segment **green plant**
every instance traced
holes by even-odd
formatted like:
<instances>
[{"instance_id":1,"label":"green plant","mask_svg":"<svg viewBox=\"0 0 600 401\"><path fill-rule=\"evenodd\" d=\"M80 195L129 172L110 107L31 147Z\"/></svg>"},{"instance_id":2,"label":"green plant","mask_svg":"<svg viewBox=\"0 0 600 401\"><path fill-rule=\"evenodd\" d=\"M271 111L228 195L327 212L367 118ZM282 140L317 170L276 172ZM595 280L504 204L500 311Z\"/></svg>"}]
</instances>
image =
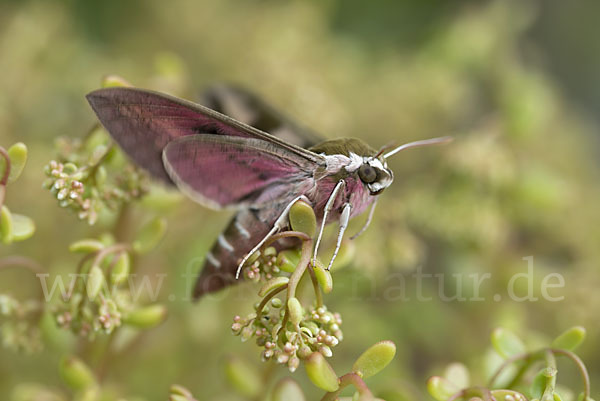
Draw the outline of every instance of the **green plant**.
<instances>
[{"instance_id":1,"label":"green plant","mask_svg":"<svg viewBox=\"0 0 600 401\"><path fill-rule=\"evenodd\" d=\"M15 241L22 241L32 236L35 231L35 226L33 221L29 217L11 212L4 203L6 195L7 186L17 180L21 174L25 166L27 159L27 148L24 144L19 142L13 145L7 150L0 145L0 240L5 244L9 244Z\"/></svg>"},{"instance_id":2,"label":"green plant","mask_svg":"<svg viewBox=\"0 0 600 401\"><path fill-rule=\"evenodd\" d=\"M549 346L534 350L528 351L521 339L511 332L505 329L499 328L492 333L491 340L493 347L500 359L493 358L489 360L491 375L486 386L474 386L469 384L469 375L465 366L461 364L453 364L448 367L444 376L434 376L429 379L427 386L430 394L439 401L476 400L497 400L524 401L528 400L537 401L560 401L566 398L561 393L567 389L560 390L557 385L558 369L556 357L565 357L575 364L583 382L583 390L577 399L581 401L592 401L589 375L583 362L573 351L585 339L585 329L581 327L573 327L566 331L555 339Z\"/></svg>"}]
</instances>

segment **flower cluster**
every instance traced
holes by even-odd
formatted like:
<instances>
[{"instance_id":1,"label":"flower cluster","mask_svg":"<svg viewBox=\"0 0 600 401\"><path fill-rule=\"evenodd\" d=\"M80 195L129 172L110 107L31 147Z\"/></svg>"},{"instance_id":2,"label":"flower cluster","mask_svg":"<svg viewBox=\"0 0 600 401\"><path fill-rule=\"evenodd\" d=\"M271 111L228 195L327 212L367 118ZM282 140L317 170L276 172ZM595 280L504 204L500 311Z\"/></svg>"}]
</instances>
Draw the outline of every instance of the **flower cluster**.
<instances>
[{"instance_id":1,"label":"flower cluster","mask_svg":"<svg viewBox=\"0 0 600 401\"><path fill-rule=\"evenodd\" d=\"M256 338L256 344L264 348L261 356L263 361L273 360L281 364L286 364L291 372L295 371L299 365L301 359L305 359L313 352L319 352L328 357L332 356L331 348L336 346L344 338L340 326L342 322L341 317L338 313L332 313L324 306L312 309L305 313L299 324L295 326L286 316L286 310L283 306L283 302L278 298L274 298L269 301L269 305L264 306L261 313L258 312L259 305L255 306L256 311L245 317L235 316L231 329L234 335L240 335L243 342L251 338Z\"/></svg>"},{"instance_id":2,"label":"flower cluster","mask_svg":"<svg viewBox=\"0 0 600 401\"><path fill-rule=\"evenodd\" d=\"M138 305L134 298L130 280L131 262L131 253L147 251L153 248L163 235L165 229L163 220L155 220L143 227L133 245L122 243L107 243L93 239L82 239L70 245L71 252L85 254L79 265L79 273L76 277L77 281L71 283L71 290L68 298L54 306L53 312L58 325L79 335L92 339L99 333L110 334L124 323L139 328L147 328L155 326L164 320L167 309L162 305Z\"/></svg>"},{"instance_id":3,"label":"flower cluster","mask_svg":"<svg viewBox=\"0 0 600 401\"><path fill-rule=\"evenodd\" d=\"M260 282L265 282L284 273L290 273L294 271L300 258L300 253L298 249L285 250L278 252L275 247L269 246L262 250L256 251L246 262L243 267L242 273L244 278L255 283Z\"/></svg>"},{"instance_id":4,"label":"flower cluster","mask_svg":"<svg viewBox=\"0 0 600 401\"><path fill-rule=\"evenodd\" d=\"M38 301L32 300L21 302L10 296L5 294L0 294L0 333L2 340L4 346L19 351L32 352L39 351L42 347L40 331L37 324L41 315L41 307Z\"/></svg>"},{"instance_id":5,"label":"flower cluster","mask_svg":"<svg viewBox=\"0 0 600 401\"><path fill-rule=\"evenodd\" d=\"M149 182L146 174L126 161L120 152L112 143L104 130L99 128L92 131L85 140L63 138L57 141L58 153L58 160L51 160L45 167L46 180L42 186L47 189L55 196L60 206L74 211L80 219L85 220L92 226L97 220L99 214L105 209L114 211L121 205L144 195L148 190Z\"/></svg>"},{"instance_id":6,"label":"flower cluster","mask_svg":"<svg viewBox=\"0 0 600 401\"><path fill-rule=\"evenodd\" d=\"M82 337L93 339L97 333L102 333L109 334L115 329L121 326L123 311L130 308L130 302L126 297L118 296L107 298L104 296L100 296L95 299L86 299L86 295L79 293L74 293L67 302L57 305L54 309L54 314L57 324L61 327L70 330L74 333Z\"/></svg>"}]
</instances>

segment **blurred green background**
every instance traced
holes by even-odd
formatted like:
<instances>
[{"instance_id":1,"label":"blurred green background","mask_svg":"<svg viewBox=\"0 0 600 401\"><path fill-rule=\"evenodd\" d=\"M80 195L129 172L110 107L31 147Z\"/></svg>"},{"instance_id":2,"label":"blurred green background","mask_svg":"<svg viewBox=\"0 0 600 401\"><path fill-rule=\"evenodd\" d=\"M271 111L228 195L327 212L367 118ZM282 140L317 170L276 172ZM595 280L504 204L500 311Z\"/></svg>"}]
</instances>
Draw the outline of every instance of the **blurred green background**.
<instances>
[{"instance_id":1,"label":"blurred green background","mask_svg":"<svg viewBox=\"0 0 600 401\"><path fill-rule=\"evenodd\" d=\"M0 5L0 144L5 147L22 140L30 149L30 159L23 176L8 192L7 205L35 219L37 234L26 242L0 247L0 256L26 254L53 272L73 272L78 259L66 251L71 241L100 234L111 221L90 227L65 210L42 187L44 165L55 156L54 141L59 136L82 136L96 120L83 95L98 87L104 74L118 74L137 86L170 92L194 100L203 88L216 81L236 82L248 87L291 116L329 137L360 136L374 147L449 134L457 139L449 146L404 152L390 162L396 176L395 184L382 195L372 227L357 242L353 266L334 273L335 291L327 297L328 306L343 315L345 339L337 348L331 364L340 372L347 371L357 354L374 342L389 338L398 345L398 354L390 368L370 382L377 391L400 391L411 399L426 399L424 381L450 361L462 360L484 379L481 360L488 348L490 330L499 325L513 329L534 346L575 324L586 326L589 336L581 352L596 385L600 376L600 292L600 229L598 144L598 103L600 99L598 2L486 1L231 1L1 1ZM164 209L170 228L159 248L138 263L138 273L168 273L158 298L169 306L169 318L163 325L144 334L134 345L112 353L104 377L105 384L129 399L165 400L171 383L185 384L202 400L238 400L223 377L224 355L237 353L260 368L258 348L229 335L232 315L249 311L254 289L247 285L195 304L184 299L190 290L180 276L190 265L197 270L205 252L230 216L227 212L213 212L182 198L175 208ZM60 356L89 348L69 334L48 328L45 350L29 356L0 348L0 393L5 399L26 382L60 389L57 366ZM482 302L442 302L436 281L428 280L423 292L434 299L425 303L415 300L411 273L419 266L427 273L446 273L443 290L449 296L457 291L450 275L491 272L492 278L482 288ZM536 294L545 275L556 271L565 277L565 288L551 291L563 301L514 302L504 296L511 276L527 269L526 256L534 256ZM0 274L0 290L22 298L36 291L36 281L23 272L7 272ZM405 276L409 301L392 300L400 272ZM313 400L317 396L300 369L295 375ZM473 294L467 281L463 294ZM144 217L144 205L135 212Z\"/></svg>"}]
</instances>

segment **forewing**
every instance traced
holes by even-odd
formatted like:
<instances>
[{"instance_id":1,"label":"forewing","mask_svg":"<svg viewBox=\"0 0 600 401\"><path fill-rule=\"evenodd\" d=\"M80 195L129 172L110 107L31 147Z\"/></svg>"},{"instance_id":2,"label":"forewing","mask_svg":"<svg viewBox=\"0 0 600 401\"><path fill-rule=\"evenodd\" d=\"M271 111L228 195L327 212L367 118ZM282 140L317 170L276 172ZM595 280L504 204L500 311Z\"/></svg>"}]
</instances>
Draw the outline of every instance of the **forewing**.
<instances>
[{"instance_id":1,"label":"forewing","mask_svg":"<svg viewBox=\"0 0 600 401\"><path fill-rule=\"evenodd\" d=\"M217 84L208 88L201 96L201 103L210 108L279 138L285 141L303 148L309 148L327 139L307 128L291 120L255 94L239 86L223 84Z\"/></svg>"},{"instance_id":2,"label":"forewing","mask_svg":"<svg viewBox=\"0 0 600 401\"><path fill-rule=\"evenodd\" d=\"M278 146L260 139L233 137L225 137L217 135L200 134L179 138L168 143L163 152L163 159L166 171L182 192L198 202L212 208L251 206L255 208L260 208L286 197L291 193L303 193L314 185L314 175L319 165L300 157Z\"/></svg>"},{"instance_id":3,"label":"forewing","mask_svg":"<svg viewBox=\"0 0 600 401\"><path fill-rule=\"evenodd\" d=\"M101 89L87 94L87 99L101 122L114 139L135 162L156 177L171 184L170 178L165 170L161 157L165 146L173 140L192 135L200 134L259 139L273 144L298 157L317 163L320 156L249 126L203 106L167 95L141 89L120 87Z\"/></svg>"}]
</instances>

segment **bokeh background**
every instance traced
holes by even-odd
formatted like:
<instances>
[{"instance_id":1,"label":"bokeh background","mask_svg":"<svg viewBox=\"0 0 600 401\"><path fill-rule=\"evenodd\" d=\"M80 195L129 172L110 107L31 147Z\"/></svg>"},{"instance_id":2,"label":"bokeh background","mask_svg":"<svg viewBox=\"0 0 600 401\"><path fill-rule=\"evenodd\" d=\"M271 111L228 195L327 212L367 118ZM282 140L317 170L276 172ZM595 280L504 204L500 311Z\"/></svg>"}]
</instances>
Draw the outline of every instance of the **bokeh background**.
<instances>
[{"instance_id":1,"label":"bokeh background","mask_svg":"<svg viewBox=\"0 0 600 401\"><path fill-rule=\"evenodd\" d=\"M78 258L67 251L70 242L102 233L111 221L91 227L60 207L43 185L43 166L55 156L54 140L60 136L82 136L96 120L83 95L99 87L102 76L116 73L136 85L195 99L204 87L218 81L235 82L253 90L286 113L329 138L352 136L366 140L374 147L443 135L455 135L455 142L445 147L416 150L397 155L390 163L397 176L393 186L382 195L372 227L357 242L353 264L334 274L335 287L326 304L343 315L345 340L336 348L332 363L339 373L349 369L354 358L371 343L387 338L397 342L398 354L391 366L370 382L375 390L406 399L426 399L425 380L449 362L461 360L473 369L475 383L485 378L484 362L492 329L501 325L517 332L533 347L575 324L586 326L589 336L580 353L591 371L593 385L600 379L600 311L599 274L600 246L598 103L600 99L600 50L597 2L487 1L454 1L450 2L330 0L322 1L48 1L0 1L0 135L2 147L22 140L30 149L30 159L22 178L10 188L6 204L35 219L37 234L23 243L0 246L0 255L28 255L52 272L73 272ZM250 311L255 289L245 286L195 304L185 299L190 289L180 276L190 265L195 268L229 217L180 198L176 207L138 209L138 215L161 214L168 218L169 230L161 245L138 263L138 273L168 273L158 299L169 306L168 321L111 354L103 383L127 399L165 400L171 383L185 384L202 400L239 400L223 376L223 359L235 353L262 370L258 348L229 335L232 315ZM44 350L29 356L0 348L0 395L7 400L28 383L62 391L57 366L62 354L89 352L92 366L98 358L76 337L46 325ZM439 298L437 281L428 280L423 291L432 301L416 301L410 274L419 266L427 273L446 273L443 289L449 297L457 291L451 274L491 273L493 278L482 287L483 302L445 302ZM536 295L544 276L555 271L565 276L566 288L551 291L563 301L514 302L506 297L495 302L493 294L505 294L510 276L527 270L526 256L534 256ZM22 298L36 291L36 281L23 272L4 272L0 277L0 290ZM398 274L405 275L409 300L388 299L397 289ZM318 396L301 369L294 374L312 399ZM578 378L567 368L562 380L578 389ZM461 289L467 297L473 290L466 281ZM289 375L284 369L277 369L276 376Z\"/></svg>"}]
</instances>

